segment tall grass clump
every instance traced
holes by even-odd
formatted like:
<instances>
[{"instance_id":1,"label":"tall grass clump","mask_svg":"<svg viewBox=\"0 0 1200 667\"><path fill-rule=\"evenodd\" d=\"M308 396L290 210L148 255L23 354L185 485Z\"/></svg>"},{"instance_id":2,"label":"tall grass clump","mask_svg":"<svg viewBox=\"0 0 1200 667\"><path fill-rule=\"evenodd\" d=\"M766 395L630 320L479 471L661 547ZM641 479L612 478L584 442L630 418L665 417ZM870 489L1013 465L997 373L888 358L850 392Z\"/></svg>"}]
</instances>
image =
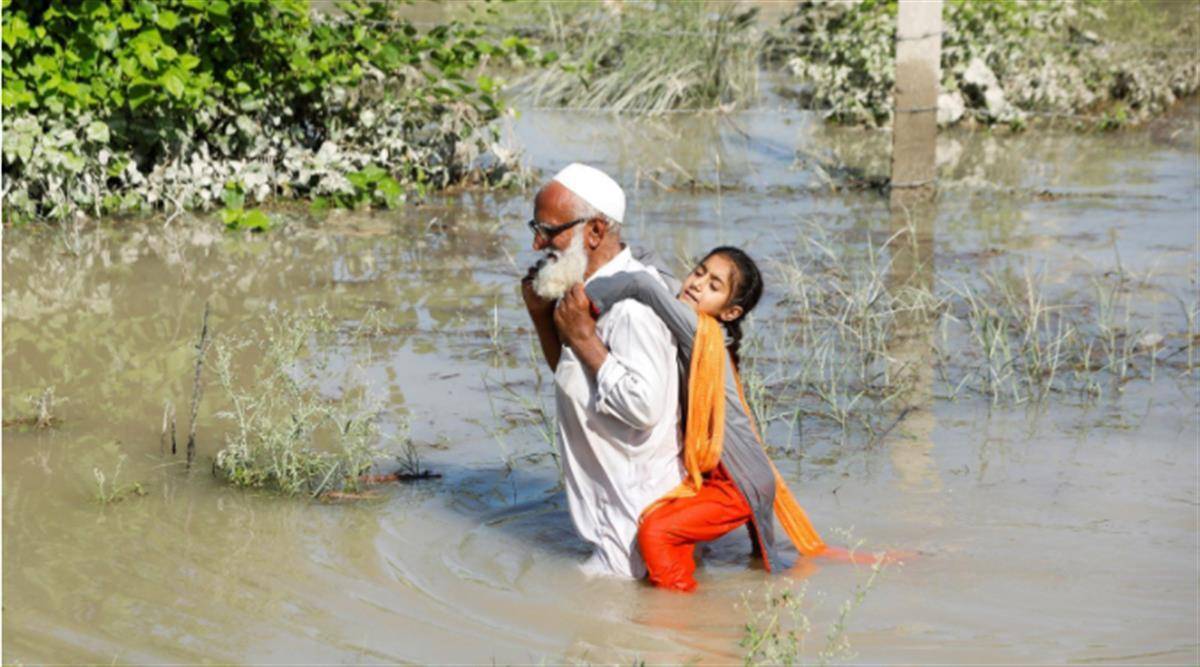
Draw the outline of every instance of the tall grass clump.
<instances>
[{"instance_id":1,"label":"tall grass clump","mask_svg":"<svg viewBox=\"0 0 1200 667\"><path fill-rule=\"evenodd\" d=\"M652 115L673 110L699 110L744 107L757 97L759 38L753 22L757 10L740 11L734 4L710 2L665 3L622 3L618 6L595 3L530 3L529 13L496 19L511 24L516 20L530 38L558 55L558 61L521 78L515 89L532 104Z\"/></svg>"},{"instance_id":2,"label":"tall grass clump","mask_svg":"<svg viewBox=\"0 0 1200 667\"><path fill-rule=\"evenodd\" d=\"M947 124L969 121L1022 127L1033 116L1084 116L1091 127L1109 128L1159 115L1182 97L1200 90L1200 64L1196 57L1196 41L1200 34L1200 9L1193 3L1118 2L1035 0L1027 2L951 0L944 4L939 122ZM804 0L767 40L766 59L788 68L803 87L803 102L836 122L886 126L892 119L897 0L857 0L850 2L823 2Z\"/></svg>"},{"instance_id":3,"label":"tall grass clump","mask_svg":"<svg viewBox=\"0 0 1200 667\"><path fill-rule=\"evenodd\" d=\"M321 311L302 315L286 314L268 316L244 333L219 337L215 345L215 373L229 405L221 414L233 427L226 434L225 446L215 455L214 474L236 486L268 489L290 495L304 493L315 496L326 492L357 488L360 478L379 457L375 416L379 409L368 398L367 387L347 376L334 392L326 385L333 373L329 357L318 348L335 332L330 317Z\"/></svg>"}]
</instances>

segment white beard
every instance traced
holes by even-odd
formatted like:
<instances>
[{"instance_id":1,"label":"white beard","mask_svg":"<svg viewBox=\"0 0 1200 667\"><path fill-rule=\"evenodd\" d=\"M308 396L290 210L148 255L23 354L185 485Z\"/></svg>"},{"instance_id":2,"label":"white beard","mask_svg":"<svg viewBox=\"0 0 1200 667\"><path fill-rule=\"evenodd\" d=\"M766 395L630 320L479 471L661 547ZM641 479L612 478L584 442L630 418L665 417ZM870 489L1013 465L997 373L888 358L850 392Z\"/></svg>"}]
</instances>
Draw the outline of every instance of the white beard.
<instances>
[{"instance_id":1,"label":"white beard","mask_svg":"<svg viewBox=\"0 0 1200 667\"><path fill-rule=\"evenodd\" d=\"M536 294L546 300L560 299L573 286L582 282L586 271L588 258L583 246L583 233L576 233L565 251L561 252L555 251L548 252L544 263L534 278L533 287Z\"/></svg>"}]
</instances>

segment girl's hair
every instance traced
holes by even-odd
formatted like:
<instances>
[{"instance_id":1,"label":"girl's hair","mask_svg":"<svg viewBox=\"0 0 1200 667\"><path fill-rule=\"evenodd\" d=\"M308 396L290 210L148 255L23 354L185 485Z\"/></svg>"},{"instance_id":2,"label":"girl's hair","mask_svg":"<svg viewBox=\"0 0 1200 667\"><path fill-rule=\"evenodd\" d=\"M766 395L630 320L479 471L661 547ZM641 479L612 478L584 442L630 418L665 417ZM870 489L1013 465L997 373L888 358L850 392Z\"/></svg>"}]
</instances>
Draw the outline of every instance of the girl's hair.
<instances>
[{"instance_id":1,"label":"girl's hair","mask_svg":"<svg viewBox=\"0 0 1200 667\"><path fill-rule=\"evenodd\" d=\"M715 255L722 255L735 265L735 274L732 278L731 297L728 306L740 306L743 312L737 319L730 321L721 321L731 338L728 348L735 368L739 367L739 349L743 334L741 324L746 315L756 306L762 295L763 289L763 280L756 263L740 248L729 246L720 246L710 251L701 262Z\"/></svg>"}]
</instances>

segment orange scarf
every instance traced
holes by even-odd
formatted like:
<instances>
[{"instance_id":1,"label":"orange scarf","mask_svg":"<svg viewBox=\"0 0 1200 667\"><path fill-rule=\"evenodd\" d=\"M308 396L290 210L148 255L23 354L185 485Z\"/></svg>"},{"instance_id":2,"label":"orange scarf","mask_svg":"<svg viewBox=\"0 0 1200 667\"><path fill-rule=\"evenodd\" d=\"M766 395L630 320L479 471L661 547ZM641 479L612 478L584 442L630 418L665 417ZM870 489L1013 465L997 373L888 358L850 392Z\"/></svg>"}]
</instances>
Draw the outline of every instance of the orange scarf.
<instances>
[{"instance_id":1,"label":"orange scarf","mask_svg":"<svg viewBox=\"0 0 1200 667\"><path fill-rule=\"evenodd\" d=\"M724 376L726 352L720 326L715 318L698 312L698 323L689 370L687 416L683 456L686 476L683 482L642 511L642 518L675 498L694 497L703 484L703 475L715 469L720 462L723 446L725 407ZM768 457L774 475L776 490L773 508L782 526L800 553L810 557L821 553L827 548L802 508L796 501L778 471ZM761 447L762 441L743 393L740 379L735 372L735 378L740 400Z\"/></svg>"},{"instance_id":2,"label":"orange scarf","mask_svg":"<svg viewBox=\"0 0 1200 667\"><path fill-rule=\"evenodd\" d=\"M683 457L686 476L682 483L648 506L641 514L642 519L672 499L696 496L703 483L703 475L715 469L720 462L723 446L725 408L724 391L724 367L725 353L721 331L716 319L698 312L698 325L689 368L688 399Z\"/></svg>"}]
</instances>

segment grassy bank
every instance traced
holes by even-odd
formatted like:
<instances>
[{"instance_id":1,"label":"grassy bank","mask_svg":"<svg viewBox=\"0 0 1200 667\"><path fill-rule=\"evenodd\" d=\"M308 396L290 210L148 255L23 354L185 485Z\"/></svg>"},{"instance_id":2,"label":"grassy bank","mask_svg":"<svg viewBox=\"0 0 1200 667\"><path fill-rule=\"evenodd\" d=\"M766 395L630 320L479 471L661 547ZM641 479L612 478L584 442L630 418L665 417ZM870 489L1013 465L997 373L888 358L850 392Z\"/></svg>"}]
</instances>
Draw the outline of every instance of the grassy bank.
<instances>
[{"instance_id":1,"label":"grassy bank","mask_svg":"<svg viewBox=\"0 0 1200 667\"><path fill-rule=\"evenodd\" d=\"M486 63L515 56L523 47L520 39L495 44L457 22L420 31L381 0L344 0L333 12L311 13L308 0L184 0L67 4L3 0L3 104L4 214L8 222L155 211L173 212L224 207L228 225L262 229L271 221L252 206L275 197L312 199L319 205L399 206L410 195L475 179L500 180L510 166L493 147L496 137L489 123L502 112L494 81L481 73Z\"/></svg>"}]
</instances>

